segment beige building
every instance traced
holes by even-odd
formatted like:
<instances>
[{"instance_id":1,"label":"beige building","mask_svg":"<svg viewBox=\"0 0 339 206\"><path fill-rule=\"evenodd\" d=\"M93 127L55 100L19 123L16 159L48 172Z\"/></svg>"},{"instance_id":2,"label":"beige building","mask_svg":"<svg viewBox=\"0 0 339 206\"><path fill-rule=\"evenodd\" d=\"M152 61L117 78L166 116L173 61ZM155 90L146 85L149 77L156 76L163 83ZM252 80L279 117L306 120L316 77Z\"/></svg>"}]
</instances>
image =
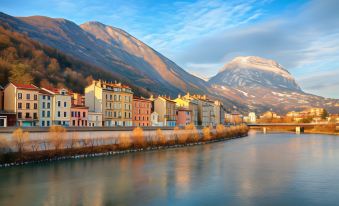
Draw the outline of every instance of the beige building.
<instances>
[{"instance_id":1,"label":"beige building","mask_svg":"<svg viewBox=\"0 0 339 206\"><path fill-rule=\"evenodd\" d=\"M191 94L188 93L184 96L179 95L178 98L177 98L172 101L175 101L177 107L185 108L191 111L190 113L191 115L191 121L194 125L198 125L198 100L189 95Z\"/></svg>"},{"instance_id":2,"label":"beige building","mask_svg":"<svg viewBox=\"0 0 339 206\"><path fill-rule=\"evenodd\" d=\"M164 125L165 126L176 126L176 102L166 97L160 96L158 96L154 101L154 111L159 115L158 120L159 123Z\"/></svg>"},{"instance_id":3,"label":"beige building","mask_svg":"<svg viewBox=\"0 0 339 206\"><path fill-rule=\"evenodd\" d=\"M71 108L71 95L70 95L68 90L63 88L61 89L53 88L45 89L47 88L43 88L41 89L47 92L49 92L52 96L52 125L70 126Z\"/></svg>"},{"instance_id":4,"label":"beige building","mask_svg":"<svg viewBox=\"0 0 339 206\"><path fill-rule=\"evenodd\" d=\"M93 112L88 112L88 126L93 127L102 127L103 120L102 119L102 113L98 112L99 113Z\"/></svg>"},{"instance_id":5,"label":"beige building","mask_svg":"<svg viewBox=\"0 0 339 206\"><path fill-rule=\"evenodd\" d=\"M91 85L87 86L85 89L85 105L89 108L89 112L102 113L102 120L104 126L132 126L132 105L133 93L130 87L123 85L120 83L112 83L106 82L99 80L98 81L94 80Z\"/></svg>"},{"instance_id":6,"label":"beige building","mask_svg":"<svg viewBox=\"0 0 339 206\"><path fill-rule=\"evenodd\" d=\"M34 126L38 125L38 105L39 101L38 98L39 92L39 88L34 85L29 85L9 83L4 90L4 110L8 112L12 112L16 113L17 123L18 126Z\"/></svg>"}]
</instances>

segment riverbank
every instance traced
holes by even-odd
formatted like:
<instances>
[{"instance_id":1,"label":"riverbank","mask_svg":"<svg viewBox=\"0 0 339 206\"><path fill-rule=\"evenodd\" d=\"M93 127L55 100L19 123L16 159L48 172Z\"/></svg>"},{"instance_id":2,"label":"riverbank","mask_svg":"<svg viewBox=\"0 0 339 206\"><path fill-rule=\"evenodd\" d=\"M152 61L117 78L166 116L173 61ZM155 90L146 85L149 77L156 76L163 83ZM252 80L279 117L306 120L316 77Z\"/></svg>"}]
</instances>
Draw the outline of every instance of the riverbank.
<instances>
[{"instance_id":1,"label":"riverbank","mask_svg":"<svg viewBox=\"0 0 339 206\"><path fill-rule=\"evenodd\" d=\"M198 130L193 126L188 126L184 129L174 128L173 133L169 136L165 136L161 129L158 129L155 136L145 136L144 131L140 128L135 128L131 136L126 135L126 133L122 133L118 140L108 139L71 139L67 141L62 139L62 131L51 133L51 138L47 139L43 142L27 141L20 146L16 141L11 144L16 146L16 151L13 151L8 144L7 148L1 145L0 163L0 167L15 166L36 163L40 163L68 159L74 159L99 156L117 155L134 152L168 149L182 147L188 147L197 145L229 140L243 137L248 135L248 127L244 125L230 127L226 127L219 125L214 129L208 127ZM46 149L38 150L37 147L42 147ZM31 151L27 150L31 147Z\"/></svg>"}]
</instances>

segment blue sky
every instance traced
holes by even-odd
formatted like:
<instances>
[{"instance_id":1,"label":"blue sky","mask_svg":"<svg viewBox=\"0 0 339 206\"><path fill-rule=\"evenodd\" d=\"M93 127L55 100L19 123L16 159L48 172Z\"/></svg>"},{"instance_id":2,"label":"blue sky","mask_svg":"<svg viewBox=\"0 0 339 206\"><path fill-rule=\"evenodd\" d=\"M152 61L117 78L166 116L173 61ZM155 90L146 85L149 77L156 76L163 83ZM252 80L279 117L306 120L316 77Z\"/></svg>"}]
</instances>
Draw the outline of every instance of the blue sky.
<instances>
[{"instance_id":1,"label":"blue sky","mask_svg":"<svg viewBox=\"0 0 339 206\"><path fill-rule=\"evenodd\" d=\"M287 1L263 0L259 1L253 0L244 1L202 0L174 1L156 0L104 0L100 1L86 0L82 1L60 0L45 1L41 0L20 1L10 0L1 0L0 11L15 16L23 16L40 15L53 17L66 18L79 24L89 21L97 21L123 29L171 59L189 72L205 79L215 75L226 62L237 56L252 55L273 59L279 62L295 76L297 81L305 91L327 97L339 98L339 3L335 0Z\"/></svg>"}]
</instances>

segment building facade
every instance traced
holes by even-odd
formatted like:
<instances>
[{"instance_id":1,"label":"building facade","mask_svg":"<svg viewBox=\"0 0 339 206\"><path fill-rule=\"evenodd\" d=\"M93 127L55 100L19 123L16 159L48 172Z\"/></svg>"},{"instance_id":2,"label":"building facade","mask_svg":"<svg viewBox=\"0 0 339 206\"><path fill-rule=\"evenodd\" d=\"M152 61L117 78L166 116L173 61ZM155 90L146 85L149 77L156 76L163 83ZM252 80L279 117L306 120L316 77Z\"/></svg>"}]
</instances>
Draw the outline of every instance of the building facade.
<instances>
[{"instance_id":1,"label":"building facade","mask_svg":"<svg viewBox=\"0 0 339 206\"><path fill-rule=\"evenodd\" d=\"M46 91L52 94L52 124L54 125L67 126L65 127L70 126L71 105L71 96L68 91L68 90L63 88L61 89L53 88L45 89L47 88L42 88L42 90Z\"/></svg>"},{"instance_id":2,"label":"building facade","mask_svg":"<svg viewBox=\"0 0 339 206\"><path fill-rule=\"evenodd\" d=\"M101 127L103 126L102 113L98 112L97 113L95 112L88 112L88 126L93 127Z\"/></svg>"},{"instance_id":3,"label":"building facade","mask_svg":"<svg viewBox=\"0 0 339 206\"><path fill-rule=\"evenodd\" d=\"M176 108L177 112L177 120L176 122L177 126L183 126L190 125L192 122L192 118L191 120L192 114L191 116L192 112L192 111L184 107L178 107Z\"/></svg>"},{"instance_id":4,"label":"building facade","mask_svg":"<svg viewBox=\"0 0 339 206\"><path fill-rule=\"evenodd\" d=\"M132 108L133 108L132 112L132 116L133 126L151 126L151 117L152 101L147 99L135 97L133 99L133 104Z\"/></svg>"},{"instance_id":5,"label":"building facade","mask_svg":"<svg viewBox=\"0 0 339 206\"><path fill-rule=\"evenodd\" d=\"M198 124L204 126L212 126L216 125L215 116L214 106L214 102L210 100L205 96L207 95L196 95L192 96L198 101Z\"/></svg>"},{"instance_id":6,"label":"building facade","mask_svg":"<svg viewBox=\"0 0 339 206\"><path fill-rule=\"evenodd\" d=\"M159 115L158 120L160 123L161 125L161 123L165 126L169 126L171 127L176 126L176 102L166 97L158 96L154 101L154 111Z\"/></svg>"},{"instance_id":7,"label":"building facade","mask_svg":"<svg viewBox=\"0 0 339 206\"><path fill-rule=\"evenodd\" d=\"M4 110L8 112L12 112L16 114L17 126L22 126L24 127L37 126L39 122L38 115L38 103L39 88L33 85L29 85L9 83L4 90Z\"/></svg>"},{"instance_id":8,"label":"building facade","mask_svg":"<svg viewBox=\"0 0 339 206\"><path fill-rule=\"evenodd\" d=\"M132 105L133 93L130 87L123 85L120 83L113 83L105 82L100 80L98 81L93 81L92 84L85 88L85 105L89 107L89 112L102 113L103 123L104 126L132 126Z\"/></svg>"},{"instance_id":9,"label":"building facade","mask_svg":"<svg viewBox=\"0 0 339 206\"><path fill-rule=\"evenodd\" d=\"M80 105L72 105L70 111L71 115L70 116L70 126L75 127L84 127L88 126L88 107Z\"/></svg>"},{"instance_id":10,"label":"building facade","mask_svg":"<svg viewBox=\"0 0 339 206\"><path fill-rule=\"evenodd\" d=\"M197 100L194 98L188 93L184 96L179 95L178 98L174 99L175 102L177 107L181 107L185 108L189 110L191 110L191 123L195 124L193 125L198 125L198 115L199 117L198 108L198 100Z\"/></svg>"},{"instance_id":11,"label":"building facade","mask_svg":"<svg viewBox=\"0 0 339 206\"><path fill-rule=\"evenodd\" d=\"M39 126L42 127L48 127L52 125L52 121L53 97L53 93L49 92L50 91L42 90L42 88L39 92Z\"/></svg>"}]
</instances>

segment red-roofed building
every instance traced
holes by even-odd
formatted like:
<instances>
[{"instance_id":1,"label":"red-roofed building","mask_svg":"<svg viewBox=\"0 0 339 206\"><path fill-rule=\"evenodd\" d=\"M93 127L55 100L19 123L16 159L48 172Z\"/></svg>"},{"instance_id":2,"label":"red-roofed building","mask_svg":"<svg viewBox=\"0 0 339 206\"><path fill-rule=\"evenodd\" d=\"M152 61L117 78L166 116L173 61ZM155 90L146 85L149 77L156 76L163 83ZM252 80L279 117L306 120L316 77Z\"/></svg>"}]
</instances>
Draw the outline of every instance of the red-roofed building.
<instances>
[{"instance_id":1,"label":"red-roofed building","mask_svg":"<svg viewBox=\"0 0 339 206\"><path fill-rule=\"evenodd\" d=\"M4 110L7 112L11 112L16 114L17 126L38 126L38 103L39 88L34 85L30 85L20 84L9 83L4 90Z\"/></svg>"}]
</instances>

